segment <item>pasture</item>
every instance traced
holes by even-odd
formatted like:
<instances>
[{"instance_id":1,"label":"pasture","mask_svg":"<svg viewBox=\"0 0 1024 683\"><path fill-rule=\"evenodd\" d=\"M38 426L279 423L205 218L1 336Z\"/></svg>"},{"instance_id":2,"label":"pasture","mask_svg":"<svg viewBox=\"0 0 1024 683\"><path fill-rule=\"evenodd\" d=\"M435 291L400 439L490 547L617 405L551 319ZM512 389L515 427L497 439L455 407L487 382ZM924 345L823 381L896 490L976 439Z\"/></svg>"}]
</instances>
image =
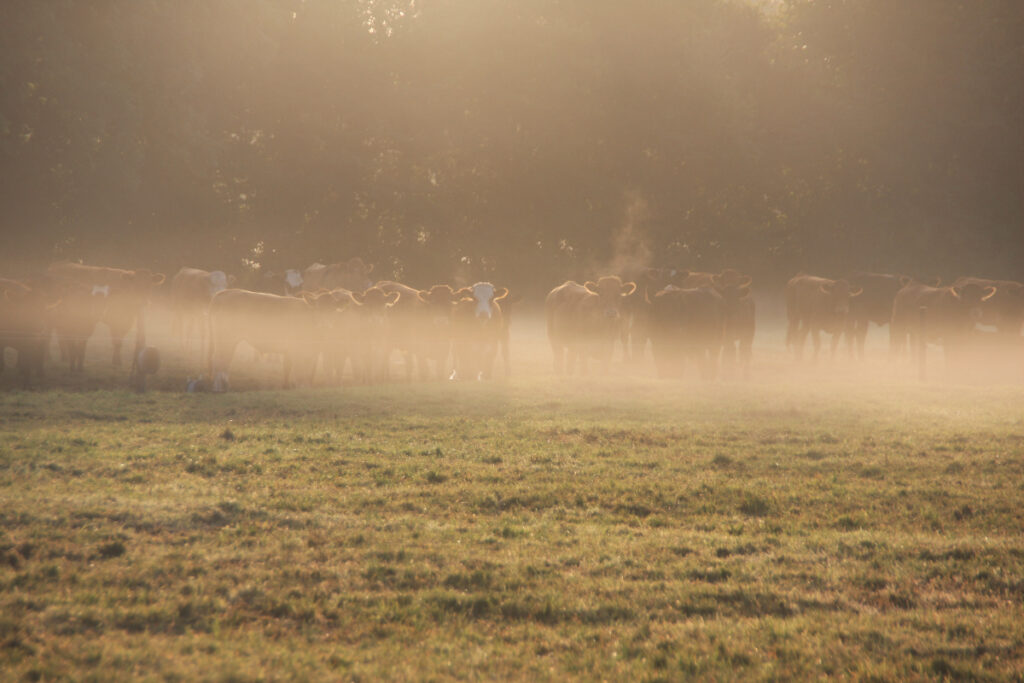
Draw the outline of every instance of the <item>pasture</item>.
<instances>
[{"instance_id":1,"label":"pasture","mask_svg":"<svg viewBox=\"0 0 1024 683\"><path fill-rule=\"evenodd\" d=\"M915 383L888 370L876 352L863 366L845 360L795 371L768 337L756 351L753 382L659 381L642 372L556 379L536 330L523 323L514 344L515 375L507 381L406 383L206 394L180 393L188 362L168 356L155 391L139 396L118 387L99 347L85 378L69 382L55 369L46 391L0 392L0 669L9 680L144 678L175 680L333 679L352 680L489 679L566 680L793 679L829 676L898 680L932 678L1004 680L1024 676L1024 405L1022 383ZM274 380L276 370L242 360L233 386L252 389Z\"/></svg>"}]
</instances>

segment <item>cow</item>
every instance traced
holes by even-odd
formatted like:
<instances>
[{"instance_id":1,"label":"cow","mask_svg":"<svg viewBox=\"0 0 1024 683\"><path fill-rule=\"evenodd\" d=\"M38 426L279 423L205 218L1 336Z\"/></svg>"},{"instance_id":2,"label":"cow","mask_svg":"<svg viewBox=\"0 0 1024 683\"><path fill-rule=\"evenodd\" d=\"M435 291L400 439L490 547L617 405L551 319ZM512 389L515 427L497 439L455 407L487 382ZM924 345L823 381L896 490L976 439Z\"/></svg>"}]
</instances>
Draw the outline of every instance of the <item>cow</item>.
<instances>
[{"instance_id":1,"label":"cow","mask_svg":"<svg viewBox=\"0 0 1024 683\"><path fill-rule=\"evenodd\" d=\"M50 302L44 292L19 281L3 278L0 282L0 373L4 368L4 352L7 347L14 349L17 355L17 374L22 387L29 387L33 375L42 377L48 334L50 311L58 302Z\"/></svg>"},{"instance_id":2,"label":"cow","mask_svg":"<svg viewBox=\"0 0 1024 683\"><path fill-rule=\"evenodd\" d=\"M229 386L229 371L238 343L244 341L262 353L280 353L283 358L283 387L287 388L293 385L293 374L298 376L298 383L311 383L315 369L317 342L314 309L306 298L282 296L239 289L225 289L213 296L210 307L211 341L208 352L208 371L213 383L213 390L219 392L226 391Z\"/></svg>"},{"instance_id":3,"label":"cow","mask_svg":"<svg viewBox=\"0 0 1024 683\"><path fill-rule=\"evenodd\" d=\"M722 296L723 336L722 342L723 354L723 366L730 371L738 364L743 379L749 379L752 354L752 344L756 329L755 304L750 288L753 279L748 275L742 275L733 269L727 269L717 276L715 290Z\"/></svg>"},{"instance_id":4,"label":"cow","mask_svg":"<svg viewBox=\"0 0 1024 683\"><path fill-rule=\"evenodd\" d=\"M232 286L235 278L219 270L209 271L187 267L182 267L171 280L171 303L173 318L173 330L181 337L183 348L188 349L194 331L198 331L200 339L200 347L202 357L209 341L208 314L210 302L215 294Z\"/></svg>"},{"instance_id":5,"label":"cow","mask_svg":"<svg viewBox=\"0 0 1024 683\"><path fill-rule=\"evenodd\" d=\"M154 289L166 280L165 275L144 269L130 270L85 265L77 263L64 262L49 265L47 274L58 278L75 281L92 288L106 288L107 301L102 320L109 327L112 343L112 362L115 367L121 367L121 350L124 338L134 324L136 328L136 348L140 349L145 346L145 332L143 311Z\"/></svg>"},{"instance_id":6,"label":"cow","mask_svg":"<svg viewBox=\"0 0 1024 683\"><path fill-rule=\"evenodd\" d=\"M968 344L974 327L982 319L984 302L991 300L999 289L993 286L983 287L972 282L961 286L933 287L917 282L911 282L901 289L895 297L890 327L890 354L894 357L901 356L908 343L911 358L916 360L923 379L925 363L925 351L927 342L942 342L948 367L960 359Z\"/></svg>"},{"instance_id":7,"label":"cow","mask_svg":"<svg viewBox=\"0 0 1024 683\"><path fill-rule=\"evenodd\" d=\"M680 288L672 285L647 298L650 304L650 330L653 356L657 373L662 378L681 377L687 359L696 364L703 379L714 379L723 342L724 322L724 297L713 287Z\"/></svg>"},{"instance_id":8,"label":"cow","mask_svg":"<svg viewBox=\"0 0 1024 683\"><path fill-rule=\"evenodd\" d=\"M860 295L850 299L849 310L846 320L845 334L850 355L863 360L866 336L871 323L881 326L889 324L892 316L893 305L896 295L901 289L912 281L910 277L903 275L857 271L852 274L848 280L852 286L861 289Z\"/></svg>"},{"instance_id":9,"label":"cow","mask_svg":"<svg viewBox=\"0 0 1024 683\"><path fill-rule=\"evenodd\" d=\"M834 359L840 338L845 329L851 300L861 294L861 288L851 286L846 279L835 280L802 274L789 279L785 289L788 324L786 338L786 346L793 349L798 360L803 358L803 348L807 335L811 334L814 347L814 359L817 360L820 348L820 330L831 334L831 354Z\"/></svg>"},{"instance_id":10,"label":"cow","mask_svg":"<svg viewBox=\"0 0 1024 683\"><path fill-rule=\"evenodd\" d=\"M689 275L688 271L671 268L644 268L635 276L636 290L626 298L625 307L626 322L623 326L622 337L623 356L626 361L638 362L643 359L650 337L649 328L650 298L669 285L677 285Z\"/></svg>"},{"instance_id":11,"label":"cow","mask_svg":"<svg viewBox=\"0 0 1024 683\"><path fill-rule=\"evenodd\" d=\"M54 309L51 317L52 327L57 339L62 359L68 362L69 373L82 373L88 339L92 336L96 326L103 318L106 312L111 286L86 285L74 280L63 280L54 278L54 286L60 293L60 302Z\"/></svg>"},{"instance_id":12,"label":"cow","mask_svg":"<svg viewBox=\"0 0 1024 683\"><path fill-rule=\"evenodd\" d=\"M327 265L315 263L305 269L302 275L303 281L302 287L305 291L314 292L321 290L327 290L346 289L350 291L364 291L373 285L369 277L373 270L372 264L365 264L360 257L353 257L347 261Z\"/></svg>"},{"instance_id":13,"label":"cow","mask_svg":"<svg viewBox=\"0 0 1024 683\"><path fill-rule=\"evenodd\" d=\"M407 285L391 281L381 281L374 286L388 293L398 292L400 296L390 313L389 335L390 341L389 346L402 352L405 358L406 378L412 379L414 363L421 378L429 376L428 360L433 363L435 378L447 377L445 370L451 347L451 317L454 305L459 298L451 287L445 284L434 285L428 290L418 290Z\"/></svg>"},{"instance_id":14,"label":"cow","mask_svg":"<svg viewBox=\"0 0 1024 683\"><path fill-rule=\"evenodd\" d=\"M992 297L985 300L981 307L981 316L979 322L984 325L994 326L999 334L1009 337L1016 337L1021 335L1022 324L1024 324L1024 284L1015 281L1005 280L996 280L973 277L960 277L953 282L953 287L963 287L972 284L985 288L992 287L996 288L996 292Z\"/></svg>"},{"instance_id":15,"label":"cow","mask_svg":"<svg viewBox=\"0 0 1024 683\"><path fill-rule=\"evenodd\" d=\"M479 282L469 287L458 290L455 296L460 297L456 304L452 317L453 355L453 369L449 379L472 377L479 379L491 379L494 359L498 352L502 351L505 377L509 377L509 328L500 303L510 295L507 287L497 289L490 282Z\"/></svg>"},{"instance_id":16,"label":"cow","mask_svg":"<svg viewBox=\"0 0 1024 683\"><path fill-rule=\"evenodd\" d=\"M545 309L548 338L553 352L555 373L561 374L568 371L571 375L578 363L581 373L586 373L588 359L593 357L602 365L604 372L608 371L615 341L620 335L625 321L626 298L637 289L636 282L624 282L617 276L603 276L596 282L588 281L582 285L574 281L568 281L550 291L545 300Z\"/></svg>"}]
</instances>

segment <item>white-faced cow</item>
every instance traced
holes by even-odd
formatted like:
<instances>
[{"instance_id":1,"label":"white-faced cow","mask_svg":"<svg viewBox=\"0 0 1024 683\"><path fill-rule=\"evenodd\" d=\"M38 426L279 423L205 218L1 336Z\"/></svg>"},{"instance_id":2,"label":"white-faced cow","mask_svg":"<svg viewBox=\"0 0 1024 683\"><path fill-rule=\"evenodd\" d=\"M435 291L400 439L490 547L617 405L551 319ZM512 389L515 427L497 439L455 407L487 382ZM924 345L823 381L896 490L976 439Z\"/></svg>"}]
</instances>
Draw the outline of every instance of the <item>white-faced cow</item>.
<instances>
[{"instance_id":1,"label":"white-faced cow","mask_svg":"<svg viewBox=\"0 0 1024 683\"><path fill-rule=\"evenodd\" d=\"M494 360L500 349L503 355L504 376L509 377L509 328L500 303L510 295L507 287L496 288L490 282L479 282L469 287L460 290L455 294L462 298L457 301L452 317L453 355L453 368L450 379L472 378L488 379L492 376Z\"/></svg>"},{"instance_id":2,"label":"white-faced cow","mask_svg":"<svg viewBox=\"0 0 1024 683\"><path fill-rule=\"evenodd\" d=\"M632 282L623 283L618 276L604 276L596 282L589 281L582 285L573 281L568 281L553 289L546 297L545 308L548 337L554 357L554 371L560 374L567 371L571 374L578 363L582 373L586 373L588 357L599 361L606 373L609 367L615 340L620 337L625 320L624 313L627 297L636 290L636 284Z\"/></svg>"},{"instance_id":3,"label":"white-faced cow","mask_svg":"<svg viewBox=\"0 0 1024 683\"><path fill-rule=\"evenodd\" d=\"M112 341L112 362L115 367L121 367L121 348L125 337L134 324L136 331L136 350L145 347L145 330L143 312L153 290L165 280L165 275L144 269L129 270L64 262L50 265L47 271L51 276L77 282L98 291L105 291L107 300L102 320L109 328Z\"/></svg>"},{"instance_id":4,"label":"white-faced cow","mask_svg":"<svg viewBox=\"0 0 1024 683\"><path fill-rule=\"evenodd\" d=\"M283 385L286 389L294 383L308 384L312 382L318 346L314 310L308 301L302 298L282 296L236 289L226 289L213 296L210 307L211 341L209 352L209 371L214 391L227 391L229 384L229 370L238 344L244 340L259 352L281 354L283 358Z\"/></svg>"},{"instance_id":5,"label":"white-faced cow","mask_svg":"<svg viewBox=\"0 0 1024 683\"><path fill-rule=\"evenodd\" d=\"M814 347L814 359L817 359L820 348L819 332L831 333L831 351L833 359L841 336L845 329L851 299L860 295L862 290L849 284L846 280L835 280L807 275L797 275L788 282L785 290L788 324L786 338L786 347L793 348L797 359L802 359L804 345L807 335L811 335Z\"/></svg>"},{"instance_id":6,"label":"white-faced cow","mask_svg":"<svg viewBox=\"0 0 1024 683\"><path fill-rule=\"evenodd\" d=\"M174 276L171 281L171 303L173 318L173 329L181 338L183 346L187 351L195 332L199 334L201 355L205 356L205 350L209 340L208 312L211 300L215 294L232 286L235 277L226 275L222 270L208 271L195 268L183 267Z\"/></svg>"}]
</instances>

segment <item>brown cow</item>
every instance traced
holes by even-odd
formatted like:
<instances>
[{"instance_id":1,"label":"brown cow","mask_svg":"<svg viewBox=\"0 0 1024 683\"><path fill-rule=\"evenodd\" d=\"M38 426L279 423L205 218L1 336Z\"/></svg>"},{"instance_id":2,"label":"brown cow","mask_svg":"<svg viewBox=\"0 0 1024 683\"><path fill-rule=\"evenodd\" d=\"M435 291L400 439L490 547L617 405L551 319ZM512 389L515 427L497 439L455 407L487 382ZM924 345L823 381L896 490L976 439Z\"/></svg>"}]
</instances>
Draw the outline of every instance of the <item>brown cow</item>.
<instances>
[{"instance_id":1,"label":"brown cow","mask_svg":"<svg viewBox=\"0 0 1024 683\"><path fill-rule=\"evenodd\" d=\"M456 294L463 297L456 303L452 319L453 347L453 368L450 379L460 379L471 377L478 379L491 379L494 359L500 349L503 353L503 362L505 377L509 377L509 328L500 303L509 295L508 287L497 289L490 282L479 282L469 287L459 290Z\"/></svg>"},{"instance_id":2,"label":"brown cow","mask_svg":"<svg viewBox=\"0 0 1024 683\"><path fill-rule=\"evenodd\" d=\"M65 262L50 265L46 272L52 276L77 282L100 291L106 291L107 303L102 320L110 330L113 348L112 359L114 367L121 367L121 348L125 337L132 326L136 325L136 350L145 347L145 331L142 313L154 288L165 280L165 276L145 269L127 270Z\"/></svg>"},{"instance_id":3,"label":"brown cow","mask_svg":"<svg viewBox=\"0 0 1024 683\"><path fill-rule=\"evenodd\" d=\"M803 346L809 332L812 336L814 347L814 359L817 359L820 348L819 331L831 333L831 351L833 359L841 336L845 329L851 299L861 294L861 288L852 288L846 280L834 280L806 275L797 275L788 282L785 290L788 324L785 345L794 349L797 360L802 359Z\"/></svg>"},{"instance_id":4,"label":"brown cow","mask_svg":"<svg viewBox=\"0 0 1024 683\"><path fill-rule=\"evenodd\" d=\"M284 375L283 386L287 388L292 385L293 372L300 376L300 383L311 383L315 369L317 342L314 309L306 299L233 289L226 289L216 294L211 301L210 310L211 341L208 358L210 375L214 391L227 391L229 383L229 371L238 342L245 341L259 352L282 354Z\"/></svg>"},{"instance_id":5,"label":"brown cow","mask_svg":"<svg viewBox=\"0 0 1024 683\"><path fill-rule=\"evenodd\" d=\"M983 304L997 293L997 287L984 287L972 283L964 285L941 288L928 286L917 282L911 282L901 289L895 297L892 318L890 325L890 354L894 357L900 356L909 340L910 355L917 361L923 376L925 347L927 342L941 341L947 363L957 361L967 346L973 329L982 316Z\"/></svg>"},{"instance_id":6,"label":"brown cow","mask_svg":"<svg viewBox=\"0 0 1024 683\"><path fill-rule=\"evenodd\" d=\"M717 373L718 359L722 348L724 325L724 299L713 287L683 288L669 286L651 297L650 325L652 348L656 369L660 377L681 377L686 359L692 360L704 379L713 379Z\"/></svg>"},{"instance_id":7,"label":"brown cow","mask_svg":"<svg viewBox=\"0 0 1024 683\"><path fill-rule=\"evenodd\" d=\"M360 257L353 257L347 261L325 265L316 262L304 270L302 275L303 279L302 288L306 291L313 292L323 290L346 289L350 291L364 291L373 285L369 277L373 270L372 264L365 264Z\"/></svg>"},{"instance_id":8,"label":"brown cow","mask_svg":"<svg viewBox=\"0 0 1024 683\"><path fill-rule=\"evenodd\" d=\"M14 349L17 354L17 371L20 383L27 388L34 374L42 378L45 353L48 337L50 309L56 304L48 301L43 292L16 280L0 279L0 373L4 368L4 352L7 347Z\"/></svg>"},{"instance_id":9,"label":"brown cow","mask_svg":"<svg viewBox=\"0 0 1024 683\"><path fill-rule=\"evenodd\" d=\"M750 290L752 277L742 275L735 270L727 269L718 276L715 290L722 296L723 330L723 365L729 372L738 362L743 379L749 379L752 354L752 343L756 328L755 303Z\"/></svg>"},{"instance_id":10,"label":"brown cow","mask_svg":"<svg viewBox=\"0 0 1024 683\"><path fill-rule=\"evenodd\" d=\"M985 300L981 307L980 324L994 326L1000 335L1019 336L1024 322L1024 284L1015 281L1005 280L996 280L972 277L961 277L953 282L953 287L962 287L972 284L985 288L993 287L997 289L993 296Z\"/></svg>"},{"instance_id":11,"label":"brown cow","mask_svg":"<svg viewBox=\"0 0 1024 683\"><path fill-rule=\"evenodd\" d=\"M199 333L201 355L205 356L206 347L209 342L208 313L210 302L215 294L233 285L234 277L226 275L223 271L209 271L183 266L171 280L171 302L173 317L173 330L181 336L183 347L188 350L194 330Z\"/></svg>"},{"instance_id":12,"label":"brown cow","mask_svg":"<svg viewBox=\"0 0 1024 683\"><path fill-rule=\"evenodd\" d=\"M386 292L397 292L401 295L390 313L389 331L391 348L403 351L407 379L412 379L414 363L420 376L425 378L429 375L428 360L434 364L434 378L447 377L446 368L451 346L451 317L455 303L459 298L449 285L434 285L428 290L418 290L407 285L390 281L380 281L375 286Z\"/></svg>"},{"instance_id":13,"label":"brown cow","mask_svg":"<svg viewBox=\"0 0 1024 683\"><path fill-rule=\"evenodd\" d=\"M589 281L582 285L573 281L568 281L553 289L546 297L545 306L548 338L554 355L554 371L560 374L567 371L571 374L578 362L581 374L586 372L588 358L593 357L602 364L604 371L608 371L615 341L620 335L626 321L624 317L626 298L636 290L636 284L632 282L623 283L618 276L604 276L596 283Z\"/></svg>"},{"instance_id":14,"label":"brown cow","mask_svg":"<svg viewBox=\"0 0 1024 683\"><path fill-rule=\"evenodd\" d=\"M895 296L901 289L913 280L909 277L902 275L857 271L849 279L850 284L862 290L860 295L850 300L850 306L845 332L850 355L855 355L862 360L864 356L864 347L869 326L872 322L879 326L890 324Z\"/></svg>"},{"instance_id":15,"label":"brown cow","mask_svg":"<svg viewBox=\"0 0 1024 683\"><path fill-rule=\"evenodd\" d=\"M650 299L669 285L678 285L689 275L688 271L671 268L644 268L636 276L636 290L626 298L624 310L626 322L623 326L622 338L623 356L626 361L638 362L643 359L650 337Z\"/></svg>"}]
</instances>

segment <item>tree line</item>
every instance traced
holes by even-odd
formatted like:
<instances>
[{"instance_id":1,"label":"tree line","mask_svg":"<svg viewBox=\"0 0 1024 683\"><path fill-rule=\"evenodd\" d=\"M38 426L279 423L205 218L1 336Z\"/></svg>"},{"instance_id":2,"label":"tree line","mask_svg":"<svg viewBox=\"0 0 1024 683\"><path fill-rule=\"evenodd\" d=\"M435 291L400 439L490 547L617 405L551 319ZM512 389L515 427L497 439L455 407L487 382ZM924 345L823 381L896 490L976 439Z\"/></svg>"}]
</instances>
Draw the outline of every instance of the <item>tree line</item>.
<instances>
[{"instance_id":1,"label":"tree line","mask_svg":"<svg viewBox=\"0 0 1024 683\"><path fill-rule=\"evenodd\" d=\"M1021 278L1024 270L1024 18L1017 0L712 0L620 2L584 0L110 0L21 0L0 6L0 201L7 272L62 259L172 271L185 264L243 274L362 256L380 275L415 282L488 279L527 289L645 264L715 270L729 265L766 280L802 270L834 275L861 268L950 276L969 274Z\"/></svg>"}]
</instances>

